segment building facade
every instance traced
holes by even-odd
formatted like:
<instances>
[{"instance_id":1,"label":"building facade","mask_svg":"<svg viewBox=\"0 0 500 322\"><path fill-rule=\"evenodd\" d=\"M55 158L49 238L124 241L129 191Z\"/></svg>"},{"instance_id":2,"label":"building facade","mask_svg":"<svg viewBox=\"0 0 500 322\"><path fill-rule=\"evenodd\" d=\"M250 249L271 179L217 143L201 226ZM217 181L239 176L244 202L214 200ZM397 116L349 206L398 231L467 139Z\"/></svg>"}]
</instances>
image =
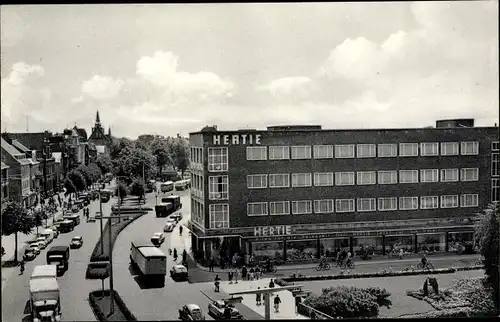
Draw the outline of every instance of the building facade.
<instances>
[{"instance_id":1,"label":"building facade","mask_svg":"<svg viewBox=\"0 0 500 322\"><path fill-rule=\"evenodd\" d=\"M8 171L10 167L2 161L1 164L1 201L2 203L6 202L9 198L9 181L8 177L9 175Z\"/></svg>"},{"instance_id":2,"label":"building facade","mask_svg":"<svg viewBox=\"0 0 500 322\"><path fill-rule=\"evenodd\" d=\"M411 253L424 251L433 252L452 251L473 241L473 217L493 201L498 201L498 127L465 127L461 124L439 121L436 128L404 129L324 130L319 126L296 126L268 127L267 131L218 131L216 127L190 134L192 183L191 196L193 249L204 252L205 257L222 248L223 256L229 257L236 252L287 261L297 261L317 258L323 255L332 256L340 249L348 248L357 252L364 249L380 255L401 249Z\"/></svg>"},{"instance_id":3,"label":"building facade","mask_svg":"<svg viewBox=\"0 0 500 322\"><path fill-rule=\"evenodd\" d=\"M88 140L89 143L93 143L96 147L96 151L99 153L104 153L109 154L111 147L112 141L111 134L111 130L112 129L108 128L108 134L106 134L100 120L99 112L97 110L95 123L90 136Z\"/></svg>"}]
</instances>

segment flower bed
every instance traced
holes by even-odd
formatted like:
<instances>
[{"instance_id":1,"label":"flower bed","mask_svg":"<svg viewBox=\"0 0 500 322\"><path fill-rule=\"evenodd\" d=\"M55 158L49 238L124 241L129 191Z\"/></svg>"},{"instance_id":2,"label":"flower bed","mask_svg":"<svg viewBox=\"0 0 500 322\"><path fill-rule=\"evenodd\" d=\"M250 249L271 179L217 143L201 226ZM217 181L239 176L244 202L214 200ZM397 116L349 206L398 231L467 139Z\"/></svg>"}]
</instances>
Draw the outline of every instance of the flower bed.
<instances>
[{"instance_id":1,"label":"flower bed","mask_svg":"<svg viewBox=\"0 0 500 322\"><path fill-rule=\"evenodd\" d=\"M109 313L110 290L104 290L104 295L101 290L89 292L89 302L94 313L98 321L137 321L136 317L130 311L126 306L121 298L117 292L113 290L114 294L115 310L114 314L108 317Z\"/></svg>"},{"instance_id":2,"label":"flower bed","mask_svg":"<svg viewBox=\"0 0 500 322\"><path fill-rule=\"evenodd\" d=\"M289 285L290 282L306 281L329 280L345 279L364 278L384 277L401 276L406 276L434 274L444 274L455 273L457 269L451 268L445 268L443 269L424 270L404 271L388 271L368 273L341 274L333 275L306 276L294 277L285 277L281 279L277 279L276 281L283 284L277 284L283 286Z\"/></svg>"}]
</instances>

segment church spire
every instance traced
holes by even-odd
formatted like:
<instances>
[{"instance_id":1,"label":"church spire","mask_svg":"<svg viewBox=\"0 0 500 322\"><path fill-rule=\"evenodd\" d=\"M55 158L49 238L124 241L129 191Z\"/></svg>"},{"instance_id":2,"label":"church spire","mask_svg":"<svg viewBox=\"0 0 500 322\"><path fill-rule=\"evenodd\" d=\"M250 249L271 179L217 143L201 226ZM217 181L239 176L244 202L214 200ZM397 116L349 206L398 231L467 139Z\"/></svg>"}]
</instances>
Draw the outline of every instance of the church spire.
<instances>
[{"instance_id":1,"label":"church spire","mask_svg":"<svg viewBox=\"0 0 500 322\"><path fill-rule=\"evenodd\" d=\"M96 118L96 124L100 124L100 119L99 112L97 109Z\"/></svg>"},{"instance_id":2,"label":"church spire","mask_svg":"<svg viewBox=\"0 0 500 322\"><path fill-rule=\"evenodd\" d=\"M111 127L108 127L108 137L111 137Z\"/></svg>"}]
</instances>

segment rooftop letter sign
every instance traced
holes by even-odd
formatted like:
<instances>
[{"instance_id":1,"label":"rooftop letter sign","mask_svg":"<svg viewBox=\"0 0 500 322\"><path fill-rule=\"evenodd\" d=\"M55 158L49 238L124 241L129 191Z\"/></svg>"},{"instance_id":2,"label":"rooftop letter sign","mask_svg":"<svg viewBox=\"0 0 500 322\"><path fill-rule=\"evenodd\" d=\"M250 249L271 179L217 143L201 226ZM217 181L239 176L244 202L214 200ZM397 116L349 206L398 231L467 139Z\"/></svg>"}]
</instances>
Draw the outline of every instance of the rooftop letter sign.
<instances>
[{"instance_id":1,"label":"rooftop letter sign","mask_svg":"<svg viewBox=\"0 0 500 322\"><path fill-rule=\"evenodd\" d=\"M262 226L260 227L255 227L254 230L254 236L275 236L290 235L292 234L291 230L291 226Z\"/></svg>"},{"instance_id":2,"label":"rooftop letter sign","mask_svg":"<svg viewBox=\"0 0 500 322\"><path fill-rule=\"evenodd\" d=\"M251 144L260 145L261 143L261 134L234 134L232 135L213 135L213 145L253 145Z\"/></svg>"}]
</instances>

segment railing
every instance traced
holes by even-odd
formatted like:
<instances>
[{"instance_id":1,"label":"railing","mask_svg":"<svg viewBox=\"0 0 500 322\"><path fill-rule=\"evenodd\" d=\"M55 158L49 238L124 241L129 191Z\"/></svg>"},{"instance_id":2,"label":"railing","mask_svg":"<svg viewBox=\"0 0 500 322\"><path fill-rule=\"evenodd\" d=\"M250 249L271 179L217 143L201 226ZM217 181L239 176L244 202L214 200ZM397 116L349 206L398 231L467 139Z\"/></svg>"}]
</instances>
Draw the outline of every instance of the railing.
<instances>
[{"instance_id":1,"label":"railing","mask_svg":"<svg viewBox=\"0 0 500 322\"><path fill-rule=\"evenodd\" d=\"M302 303L299 303L298 306L297 312L302 315L308 317L312 319L325 320L331 320L336 319L324 313L313 308Z\"/></svg>"}]
</instances>

